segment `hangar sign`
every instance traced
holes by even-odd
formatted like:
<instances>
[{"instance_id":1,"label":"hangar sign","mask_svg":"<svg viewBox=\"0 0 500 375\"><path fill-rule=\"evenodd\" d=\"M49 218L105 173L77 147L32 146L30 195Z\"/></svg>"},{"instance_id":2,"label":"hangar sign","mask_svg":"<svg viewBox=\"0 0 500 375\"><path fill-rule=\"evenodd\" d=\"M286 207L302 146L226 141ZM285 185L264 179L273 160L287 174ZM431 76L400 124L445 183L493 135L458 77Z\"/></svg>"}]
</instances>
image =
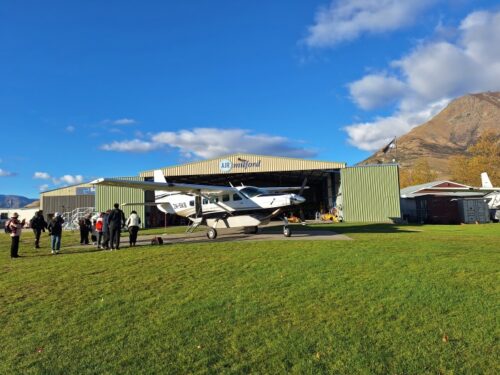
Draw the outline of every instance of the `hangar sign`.
<instances>
[{"instance_id":1,"label":"hangar sign","mask_svg":"<svg viewBox=\"0 0 500 375\"><path fill-rule=\"evenodd\" d=\"M261 166L261 160L259 160L255 162L253 162L246 160L239 159L239 161L235 163L234 163L227 159L224 159L219 162L219 168L221 172L229 172L235 169L247 170L253 168L260 168Z\"/></svg>"}]
</instances>

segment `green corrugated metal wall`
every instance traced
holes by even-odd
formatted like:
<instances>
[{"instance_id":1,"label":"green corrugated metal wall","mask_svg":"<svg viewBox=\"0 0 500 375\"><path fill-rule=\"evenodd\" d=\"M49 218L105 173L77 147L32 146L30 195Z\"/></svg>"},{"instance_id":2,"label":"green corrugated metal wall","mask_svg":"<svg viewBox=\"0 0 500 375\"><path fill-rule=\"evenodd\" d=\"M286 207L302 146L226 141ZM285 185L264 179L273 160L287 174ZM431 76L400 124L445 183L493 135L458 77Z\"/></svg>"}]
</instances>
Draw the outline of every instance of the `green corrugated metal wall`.
<instances>
[{"instance_id":1,"label":"green corrugated metal wall","mask_svg":"<svg viewBox=\"0 0 500 375\"><path fill-rule=\"evenodd\" d=\"M399 183L398 165L378 165L375 166L349 167L341 170L342 201L344 221L349 222L390 222L401 217Z\"/></svg>"},{"instance_id":2,"label":"green corrugated metal wall","mask_svg":"<svg viewBox=\"0 0 500 375\"><path fill-rule=\"evenodd\" d=\"M145 201L145 191L138 189L134 189L122 187L117 187L96 185L96 196L95 203L97 211L105 211L113 208L113 203L142 203L142 205L125 206L121 207L127 218L132 210L135 210L144 224L146 222L145 213L145 207L143 204ZM120 177L118 179L140 181L144 181L144 178L140 177Z\"/></svg>"}]
</instances>

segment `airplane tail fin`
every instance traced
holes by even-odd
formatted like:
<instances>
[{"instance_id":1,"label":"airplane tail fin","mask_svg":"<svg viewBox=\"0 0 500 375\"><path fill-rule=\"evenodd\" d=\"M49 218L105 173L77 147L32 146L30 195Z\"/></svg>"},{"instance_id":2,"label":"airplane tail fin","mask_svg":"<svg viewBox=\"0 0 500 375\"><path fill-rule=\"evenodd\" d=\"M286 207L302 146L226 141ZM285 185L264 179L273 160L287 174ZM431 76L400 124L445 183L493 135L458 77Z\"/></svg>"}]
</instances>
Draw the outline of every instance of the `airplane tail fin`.
<instances>
[{"instance_id":1,"label":"airplane tail fin","mask_svg":"<svg viewBox=\"0 0 500 375\"><path fill-rule=\"evenodd\" d=\"M154 182L167 183L166 179L162 171L160 170L154 170ZM155 201L159 201L166 196L169 195L169 192L165 191L155 191Z\"/></svg>"},{"instance_id":2,"label":"airplane tail fin","mask_svg":"<svg viewBox=\"0 0 500 375\"><path fill-rule=\"evenodd\" d=\"M483 188L491 188L493 187L491 182L489 178L487 173L486 172L482 172L484 173L481 173L481 177L482 185Z\"/></svg>"}]
</instances>

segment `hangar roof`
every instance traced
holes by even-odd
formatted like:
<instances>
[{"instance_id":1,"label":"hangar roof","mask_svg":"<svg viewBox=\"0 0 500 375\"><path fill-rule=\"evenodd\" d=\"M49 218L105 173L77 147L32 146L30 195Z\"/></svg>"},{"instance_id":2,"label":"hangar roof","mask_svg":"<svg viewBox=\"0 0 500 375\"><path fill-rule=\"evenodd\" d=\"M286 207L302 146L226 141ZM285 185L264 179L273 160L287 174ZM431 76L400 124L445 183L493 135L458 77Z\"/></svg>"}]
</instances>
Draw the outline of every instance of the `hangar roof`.
<instances>
[{"instance_id":1,"label":"hangar roof","mask_svg":"<svg viewBox=\"0 0 500 375\"><path fill-rule=\"evenodd\" d=\"M77 184L66 186L60 187L49 190L44 191L40 193L40 196L46 196L44 197L51 196L72 195L77 195L77 191L80 189L89 189L95 187L89 183L79 183L81 184Z\"/></svg>"},{"instance_id":2,"label":"hangar roof","mask_svg":"<svg viewBox=\"0 0 500 375\"><path fill-rule=\"evenodd\" d=\"M435 181L408 187L401 189L400 194L401 198L413 198L426 195L469 197L480 197L485 195L487 193L483 192L473 191L474 187L450 181L443 180L439 181Z\"/></svg>"},{"instance_id":3,"label":"hangar roof","mask_svg":"<svg viewBox=\"0 0 500 375\"><path fill-rule=\"evenodd\" d=\"M345 168L347 163L339 162L330 162L295 158L268 156L242 153L237 153L216 158L168 167L160 168L166 177L173 176L203 175L224 174L278 172L282 172L312 170L332 170ZM148 170L140 173L140 177L153 177L153 170Z\"/></svg>"}]
</instances>

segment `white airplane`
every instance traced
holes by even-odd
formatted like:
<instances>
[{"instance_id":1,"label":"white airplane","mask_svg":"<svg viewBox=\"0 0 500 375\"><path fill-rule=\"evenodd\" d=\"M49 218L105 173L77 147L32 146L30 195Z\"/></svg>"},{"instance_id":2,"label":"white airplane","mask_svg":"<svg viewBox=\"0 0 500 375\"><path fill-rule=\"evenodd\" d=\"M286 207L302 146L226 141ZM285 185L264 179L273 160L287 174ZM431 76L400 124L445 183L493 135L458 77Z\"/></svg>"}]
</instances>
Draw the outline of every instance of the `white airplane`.
<instances>
[{"instance_id":1,"label":"white airplane","mask_svg":"<svg viewBox=\"0 0 500 375\"><path fill-rule=\"evenodd\" d=\"M481 173L482 189L489 191L493 191L485 196L487 200L488 207L490 210L490 215L492 220L500 220L500 187L494 188L486 172Z\"/></svg>"},{"instance_id":2,"label":"white airplane","mask_svg":"<svg viewBox=\"0 0 500 375\"><path fill-rule=\"evenodd\" d=\"M163 212L188 218L192 224L189 230L192 231L200 225L208 226L207 236L210 240L217 238L217 228L226 228L243 227L246 233L257 233L258 226L268 224L271 219L281 214L285 208L305 203L305 198L300 195L306 187L306 179L300 187L273 187L261 188L250 186L222 186L176 183L167 182L161 170L154 170L154 181L130 181L115 179L101 178L91 182L90 184L134 188L150 191L155 191L155 205ZM289 237L292 233L285 216L283 216L284 225L283 230L284 236ZM299 194L289 193L299 189Z\"/></svg>"}]
</instances>

